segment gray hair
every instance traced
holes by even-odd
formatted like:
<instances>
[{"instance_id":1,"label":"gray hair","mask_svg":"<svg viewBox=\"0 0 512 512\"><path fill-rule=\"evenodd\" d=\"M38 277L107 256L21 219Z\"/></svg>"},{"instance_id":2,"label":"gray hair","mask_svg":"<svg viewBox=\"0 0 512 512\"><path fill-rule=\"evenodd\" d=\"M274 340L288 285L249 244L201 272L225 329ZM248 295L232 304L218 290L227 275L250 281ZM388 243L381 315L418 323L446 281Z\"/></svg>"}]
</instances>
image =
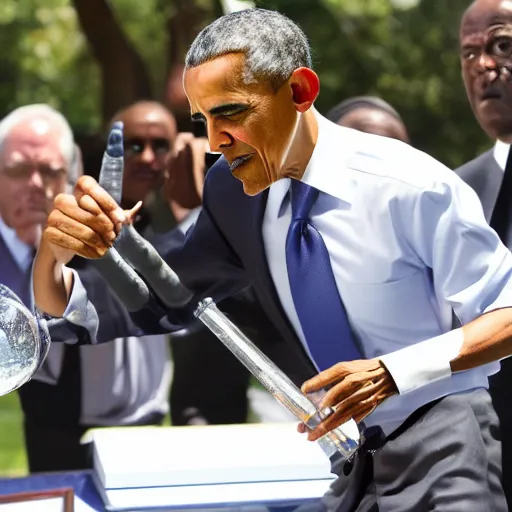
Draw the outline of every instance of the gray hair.
<instances>
[{"instance_id":1,"label":"gray hair","mask_svg":"<svg viewBox=\"0 0 512 512\"><path fill-rule=\"evenodd\" d=\"M0 121L0 153L2 152L5 142L12 130L22 123L34 119L43 119L50 123L57 128L60 134L60 148L61 154L65 162L68 173L73 172L76 165L76 159L74 138L70 125L62 114L47 104L33 104L20 107L12 111Z\"/></svg>"},{"instance_id":2,"label":"gray hair","mask_svg":"<svg viewBox=\"0 0 512 512\"><path fill-rule=\"evenodd\" d=\"M253 8L231 13L221 17L202 30L192 44L184 61L187 68L192 68L224 55L232 53L243 53L246 57L245 81L249 83L259 79L268 80L276 91L287 81L295 69L302 67L312 68L312 62L309 44L305 35L299 27L287 17L275 11Z\"/></svg>"}]
</instances>

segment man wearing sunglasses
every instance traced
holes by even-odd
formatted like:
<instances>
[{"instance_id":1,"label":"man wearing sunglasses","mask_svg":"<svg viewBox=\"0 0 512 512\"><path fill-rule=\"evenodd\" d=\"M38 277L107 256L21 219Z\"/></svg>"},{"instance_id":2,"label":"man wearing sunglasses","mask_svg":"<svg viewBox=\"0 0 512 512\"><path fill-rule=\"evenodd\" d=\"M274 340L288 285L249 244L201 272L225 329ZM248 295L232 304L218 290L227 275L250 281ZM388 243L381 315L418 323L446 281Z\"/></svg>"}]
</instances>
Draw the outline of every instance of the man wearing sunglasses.
<instances>
[{"instance_id":1,"label":"man wearing sunglasses","mask_svg":"<svg viewBox=\"0 0 512 512\"><path fill-rule=\"evenodd\" d=\"M42 226L46 221L47 216L52 207L54 197L65 188L67 177L67 169L71 164L74 150L72 135L64 119L57 123L61 116L47 105L30 105L13 111L0 125L0 142L2 146L0 166L0 216L3 224L14 230L17 237L27 245L33 247L37 244Z\"/></svg>"},{"instance_id":2,"label":"man wearing sunglasses","mask_svg":"<svg viewBox=\"0 0 512 512\"><path fill-rule=\"evenodd\" d=\"M123 199L126 208L131 208L140 200L145 200L147 196L160 188L164 181L169 164L173 147L177 134L176 121L170 112L162 105L156 102L142 101L129 106L117 114L114 119L123 121L126 135L125 142L125 171L123 185Z\"/></svg>"}]
</instances>

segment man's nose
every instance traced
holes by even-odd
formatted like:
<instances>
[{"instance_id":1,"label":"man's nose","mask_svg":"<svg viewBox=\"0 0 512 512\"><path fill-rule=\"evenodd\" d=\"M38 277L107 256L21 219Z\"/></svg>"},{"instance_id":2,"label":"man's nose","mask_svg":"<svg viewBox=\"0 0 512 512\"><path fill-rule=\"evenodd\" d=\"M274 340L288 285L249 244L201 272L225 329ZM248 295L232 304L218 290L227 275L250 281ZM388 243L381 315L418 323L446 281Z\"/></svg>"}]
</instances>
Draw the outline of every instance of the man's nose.
<instances>
[{"instance_id":1,"label":"man's nose","mask_svg":"<svg viewBox=\"0 0 512 512\"><path fill-rule=\"evenodd\" d=\"M141 155L141 160L146 164L152 164L155 160L155 154L150 144L146 144Z\"/></svg>"},{"instance_id":2,"label":"man's nose","mask_svg":"<svg viewBox=\"0 0 512 512\"><path fill-rule=\"evenodd\" d=\"M30 176L29 185L33 187L40 188L44 188L45 184L44 179L41 173L38 169L34 169L31 174Z\"/></svg>"},{"instance_id":3,"label":"man's nose","mask_svg":"<svg viewBox=\"0 0 512 512\"><path fill-rule=\"evenodd\" d=\"M221 152L225 148L230 147L233 143L233 138L228 132L224 130L213 122L208 124L207 129L207 133L209 145L212 152Z\"/></svg>"},{"instance_id":4,"label":"man's nose","mask_svg":"<svg viewBox=\"0 0 512 512\"><path fill-rule=\"evenodd\" d=\"M496 70L497 66L496 60L490 55L484 52L482 52L478 59L478 69L482 72Z\"/></svg>"}]
</instances>

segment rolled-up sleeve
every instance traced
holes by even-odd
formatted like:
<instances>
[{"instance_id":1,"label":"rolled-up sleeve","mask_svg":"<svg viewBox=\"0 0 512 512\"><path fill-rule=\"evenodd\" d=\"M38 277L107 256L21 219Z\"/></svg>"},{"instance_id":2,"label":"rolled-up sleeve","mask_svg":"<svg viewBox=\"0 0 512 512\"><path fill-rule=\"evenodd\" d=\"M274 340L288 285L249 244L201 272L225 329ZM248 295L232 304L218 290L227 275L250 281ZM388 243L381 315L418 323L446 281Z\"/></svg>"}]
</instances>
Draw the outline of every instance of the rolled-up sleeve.
<instances>
[{"instance_id":1,"label":"rolled-up sleeve","mask_svg":"<svg viewBox=\"0 0 512 512\"><path fill-rule=\"evenodd\" d=\"M449 174L444 182L438 181L433 189L424 191L418 195L412 209L408 237L413 248L425 264L432 269L434 286L439 299L448 302L453 308L461 323L465 324L485 313L495 309L512 306L512 256L509 250L503 245L495 231L487 224L479 198L473 190L454 174Z\"/></svg>"},{"instance_id":2,"label":"rolled-up sleeve","mask_svg":"<svg viewBox=\"0 0 512 512\"><path fill-rule=\"evenodd\" d=\"M509 250L503 245L495 231L487 224L480 201L474 191L453 173L440 169L441 179L435 180L433 185L408 196L403 202L402 223L404 237L420 264L432 269L433 283L437 299L441 303L449 303L463 325L490 311L512 306L512 256ZM458 329L384 356L381 359L393 377L401 394L405 393L452 375L450 362L458 355L464 340L462 330Z\"/></svg>"}]
</instances>

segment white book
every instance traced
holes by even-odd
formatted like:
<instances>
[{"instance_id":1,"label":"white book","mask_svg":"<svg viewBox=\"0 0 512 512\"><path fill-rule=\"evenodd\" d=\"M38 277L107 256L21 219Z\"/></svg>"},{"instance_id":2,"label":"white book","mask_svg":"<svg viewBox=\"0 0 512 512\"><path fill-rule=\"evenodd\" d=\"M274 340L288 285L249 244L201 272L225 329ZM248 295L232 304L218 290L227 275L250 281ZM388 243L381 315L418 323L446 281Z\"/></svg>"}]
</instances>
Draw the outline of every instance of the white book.
<instances>
[{"instance_id":1,"label":"white book","mask_svg":"<svg viewBox=\"0 0 512 512\"><path fill-rule=\"evenodd\" d=\"M334 478L330 471L330 462L318 445L307 441L306 437L296 432L296 422L281 424L257 424L214 426L168 427L135 427L92 430L94 457L94 468L99 489L107 503L113 509L133 510L126 505L138 503L141 507L189 506L207 504L217 505L247 502L318 498L324 493Z\"/></svg>"}]
</instances>

